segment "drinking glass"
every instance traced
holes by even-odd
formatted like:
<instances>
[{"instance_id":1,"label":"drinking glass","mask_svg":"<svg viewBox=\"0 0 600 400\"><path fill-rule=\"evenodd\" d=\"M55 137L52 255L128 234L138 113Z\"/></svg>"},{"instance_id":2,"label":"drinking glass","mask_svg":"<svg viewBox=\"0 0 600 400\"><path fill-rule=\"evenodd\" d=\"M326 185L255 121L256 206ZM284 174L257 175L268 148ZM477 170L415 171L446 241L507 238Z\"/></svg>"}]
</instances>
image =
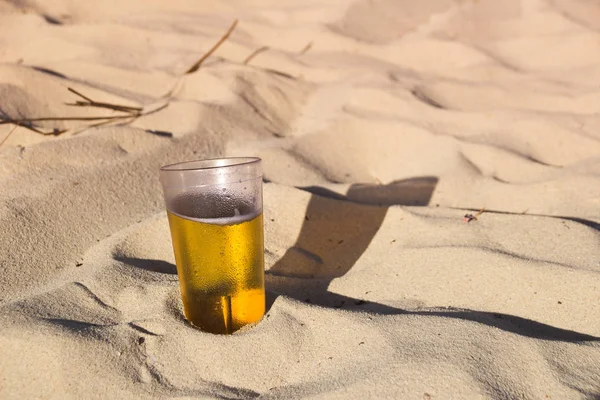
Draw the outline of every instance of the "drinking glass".
<instances>
[{"instance_id":1,"label":"drinking glass","mask_svg":"<svg viewBox=\"0 0 600 400\"><path fill-rule=\"evenodd\" d=\"M222 334L229 334L244 326L259 321L265 313L264 267L264 243L262 201L262 178L261 161L258 157L212 159L186 162L163 166L159 172L166 205L185 316L190 323L206 332Z\"/></svg>"}]
</instances>

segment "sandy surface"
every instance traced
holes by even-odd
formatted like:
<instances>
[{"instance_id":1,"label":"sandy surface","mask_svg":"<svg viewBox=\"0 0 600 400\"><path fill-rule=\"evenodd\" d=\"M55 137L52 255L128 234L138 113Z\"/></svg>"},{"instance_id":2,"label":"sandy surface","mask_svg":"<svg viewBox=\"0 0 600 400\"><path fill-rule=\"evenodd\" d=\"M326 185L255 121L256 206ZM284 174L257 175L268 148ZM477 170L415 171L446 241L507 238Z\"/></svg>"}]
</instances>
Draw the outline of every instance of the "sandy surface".
<instances>
[{"instance_id":1,"label":"sandy surface","mask_svg":"<svg viewBox=\"0 0 600 400\"><path fill-rule=\"evenodd\" d=\"M36 128L47 133L66 130L62 135L43 135L13 124L0 125L0 153L0 399L165 398L208 398L589 399L600 399L600 3L589 0L520 1L468 0L248 1L139 0L121 1L29 0L0 3L0 118L5 119L119 116L123 112L65 104L84 100L67 89L72 88L93 100L158 111L113 124L90 127L103 120L37 121ZM255 328L227 337L201 333L184 321L158 173L160 165L184 160L252 154L263 158L268 314ZM179 77L220 38L236 17L240 22L230 38L194 73ZM487 211L469 224L462 217L485 207ZM245 58L264 45L269 47L244 65ZM163 96L178 83L169 105Z\"/></svg>"}]
</instances>

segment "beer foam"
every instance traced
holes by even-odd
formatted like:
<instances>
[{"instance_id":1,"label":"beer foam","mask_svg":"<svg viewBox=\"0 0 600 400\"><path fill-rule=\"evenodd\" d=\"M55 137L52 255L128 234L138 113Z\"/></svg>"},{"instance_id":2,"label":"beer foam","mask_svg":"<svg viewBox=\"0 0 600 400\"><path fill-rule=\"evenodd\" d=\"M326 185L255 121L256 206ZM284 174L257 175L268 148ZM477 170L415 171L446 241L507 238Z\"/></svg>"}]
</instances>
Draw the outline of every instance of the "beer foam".
<instances>
[{"instance_id":1,"label":"beer foam","mask_svg":"<svg viewBox=\"0 0 600 400\"><path fill-rule=\"evenodd\" d=\"M169 209L169 212L181 218L193 221L210 224L223 226L228 225L233 225L238 224L249 221L257 217L262 214L262 209L250 213L242 214L238 214L231 217L204 218L197 218L180 214L173 211Z\"/></svg>"},{"instance_id":2,"label":"beer foam","mask_svg":"<svg viewBox=\"0 0 600 400\"><path fill-rule=\"evenodd\" d=\"M170 212L182 218L211 224L226 225L236 224L248 221L259 215L262 211L262 205L255 204L254 198L249 198L238 193L223 192L221 193L214 191L203 193L188 193L175 197L167 207Z\"/></svg>"}]
</instances>

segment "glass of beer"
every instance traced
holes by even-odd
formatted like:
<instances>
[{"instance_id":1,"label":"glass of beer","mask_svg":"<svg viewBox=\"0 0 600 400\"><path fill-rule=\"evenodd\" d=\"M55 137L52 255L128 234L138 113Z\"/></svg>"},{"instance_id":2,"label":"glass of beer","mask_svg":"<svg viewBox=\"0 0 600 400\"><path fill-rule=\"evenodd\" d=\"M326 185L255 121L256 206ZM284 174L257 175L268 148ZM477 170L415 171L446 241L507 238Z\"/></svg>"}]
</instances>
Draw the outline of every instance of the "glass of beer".
<instances>
[{"instance_id":1,"label":"glass of beer","mask_svg":"<svg viewBox=\"0 0 600 400\"><path fill-rule=\"evenodd\" d=\"M163 187L185 316L190 323L206 332L221 334L230 334L244 326L257 322L263 317L265 310L264 271L264 249L262 203L262 172L260 158L227 158L185 162L165 166L160 169L160 180Z\"/></svg>"}]
</instances>

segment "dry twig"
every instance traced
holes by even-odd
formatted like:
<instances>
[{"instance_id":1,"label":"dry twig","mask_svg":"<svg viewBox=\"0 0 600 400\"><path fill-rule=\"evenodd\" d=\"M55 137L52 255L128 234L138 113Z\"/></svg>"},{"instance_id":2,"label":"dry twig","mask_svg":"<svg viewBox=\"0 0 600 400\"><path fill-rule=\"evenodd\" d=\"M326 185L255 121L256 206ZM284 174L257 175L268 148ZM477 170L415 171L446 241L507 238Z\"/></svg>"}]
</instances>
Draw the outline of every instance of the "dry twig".
<instances>
[{"instance_id":1,"label":"dry twig","mask_svg":"<svg viewBox=\"0 0 600 400\"><path fill-rule=\"evenodd\" d=\"M229 28L217 42L180 76L171 90L162 97L165 102L153 110L149 110L145 107L130 106L97 101L68 86L69 91L81 98L73 103L66 103L67 105L77 107L88 107L106 109L122 113L118 115L96 116L39 117L33 118L23 118L13 119L5 115L0 115L0 125L8 124L16 125L0 143L0 147L4 143L17 127L20 126L43 135L60 135L68 130L55 128L50 131L45 131L33 123L39 122L58 121L87 121L96 123L85 126L81 130L113 123L123 122L130 123L139 117L155 113L169 106L171 98L180 85L186 75L196 72L203 64L232 34L238 23L238 19L235 19ZM267 45L252 52L242 63L246 66L257 55L269 49ZM266 68L260 68L265 71L276 74L289 79L295 79L292 75L279 71ZM310 42L300 51L300 55L308 51L314 43Z\"/></svg>"},{"instance_id":2,"label":"dry twig","mask_svg":"<svg viewBox=\"0 0 600 400\"><path fill-rule=\"evenodd\" d=\"M184 73L189 74L194 72L198 70L204 61L218 49L229 37L236 27L238 23L238 19L235 19L231 26L221 38L215 43L211 49L207 52L191 67Z\"/></svg>"},{"instance_id":3,"label":"dry twig","mask_svg":"<svg viewBox=\"0 0 600 400\"><path fill-rule=\"evenodd\" d=\"M304 54L311 49L313 45L313 41L310 41L306 46L299 51L299 55L303 55Z\"/></svg>"},{"instance_id":4,"label":"dry twig","mask_svg":"<svg viewBox=\"0 0 600 400\"><path fill-rule=\"evenodd\" d=\"M13 128L10 131L4 138L0 143L0 148L12 134L16 129L18 126L16 123Z\"/></svg>"},{"instance_id":5,"label":"dry twig","mask_svg":"<svg viewBox=\"0 0 600 400\"><path fill-rule=\"evenodd\" d=\"M187 75L197 71L201 66L205 60L213 54L229 37L232 33L236 27L238 23L238 19L235 19L232 24L222 37L197 61L185 72L180 76L175 84L171 90L162 97L165 98L171 98L175 92L179 87L185 75Z\"/></svg>"},{"instance_id":6,"label":"dry twig","mask_svg":"<svg viewBox=\"0 0 600 400\"><path fill-rule=\"evenodd\" d=\"M246 65L254 58L259 54L269 49L269 47L268 46L264 46L259 48L254 51L244 60L243 64Z\"/></svg>"},{"instance_id":7,"label":"dry twig","mask_svg":"<svg viewBox=\"0 0 600 400\"><path fill-rule=\"evenodd\" d=\"M71 92L79 96L86 101L77 101L74 103L67 103L67 105L75 106L92 107L111 109L111 110L129 113L134 115L138 114L142 111L141 107L119 105L111 103L97 102L84 95L72 88L68 87L67 89Z\"/></svg>"},{"instance_id":8,"label":"dry twig","mask_svg":"<svg viewBox=\"0 0 600 400\"><path fill-rule=\"evenodd\" d=\"M134 120L138 117L154 113L164 108L169 104L164 104L153 110L143 112L143 108L130 106L120 105L109 103L97 102L77 91L69 87L68 90L85 99L85 102L80 102L73 104L77 106L84 106L104 108L125 113L120 115L94 116L77 117L73 116L61 117L43 117L16 119L6 118L0 120L0 125L7 124L14 124L28 129L43 135L59 135L67 131L66 129L61 130L56 128L51 131L44 131L34 125L35 122L62 121L98 121L100 122L84 127L87 128L94 127L117 122L121 122L129 119Z\"/></svg>"}]
</instances>

